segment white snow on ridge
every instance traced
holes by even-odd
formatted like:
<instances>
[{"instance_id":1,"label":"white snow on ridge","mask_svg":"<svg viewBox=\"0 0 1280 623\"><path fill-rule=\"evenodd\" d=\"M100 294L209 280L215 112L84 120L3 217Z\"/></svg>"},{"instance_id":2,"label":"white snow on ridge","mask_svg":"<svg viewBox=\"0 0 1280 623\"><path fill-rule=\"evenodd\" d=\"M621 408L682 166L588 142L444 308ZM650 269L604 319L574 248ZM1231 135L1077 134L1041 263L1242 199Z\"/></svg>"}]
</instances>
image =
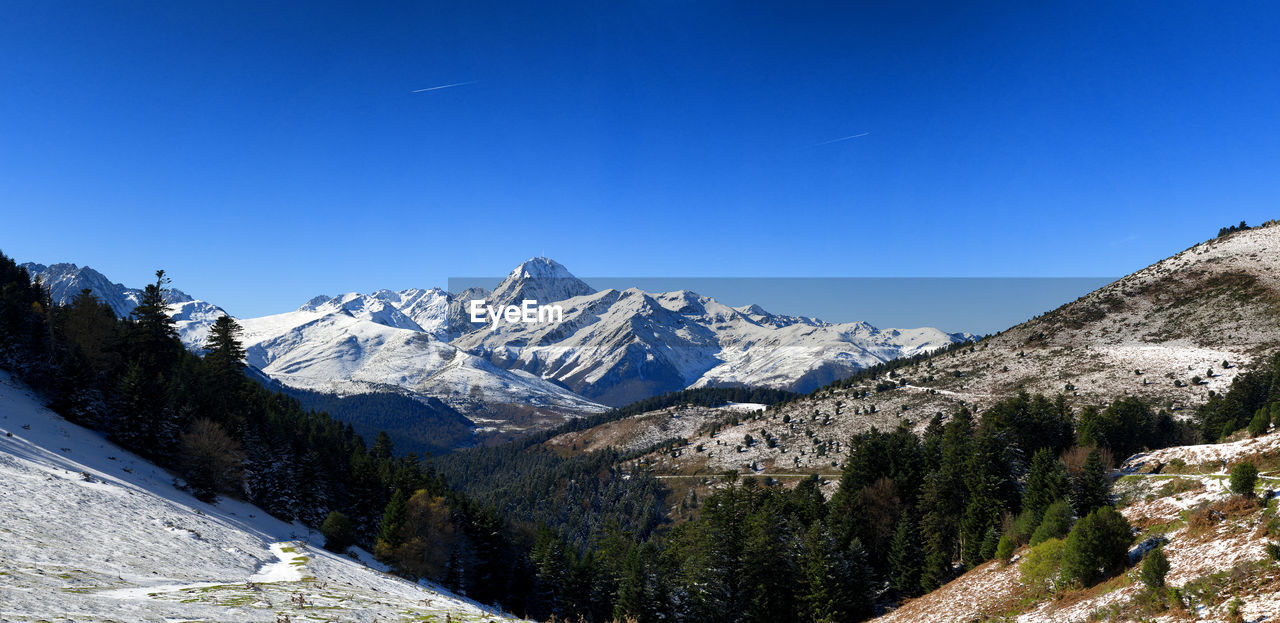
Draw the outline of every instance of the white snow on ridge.
<instances>
[{"instance_id":1,"label":"white snow on ridge","mask_svg":"<svg viewBox=\"0 0 1280 623\"><path fill-rule=\"evenodd\" d=\"M115 446L97 433L69 423L45 409L27 389L0 372L0 534L0 620L198 620L274 622L281 613L300 621L314 607L323 607L326 615L354 621L392 620L432 615L462 621L501 618L489 609L434 587L411 583L318 548L321 538L301 525L278 521L252 505L232 500L208 505L173 487L173 475Z\"/></svg>"},{"instance_id":2,"label":"white snow on ridge","mask_svg":"<svg viewBox=\"0 0 1280 623\"><path fill-rule=\"evenodd\" d=\"M240 320L249 363L273 379L291 387L342 394L395 390L440 398L465 413L478 415L500 405L524 405L570 416L603 411L602 403L619 404L686 387L750 385L807 391L876 363L932 350L969 336L944 333L935 329L880 330L865 323L830 324L816 319L771 314L755 304L735 308L686 290L653 294L637 289L596 291L551 259L536 257L520 264L493 291L471 290L454 295L436 288L317 296L292 312ZM92 269L61 264L48 267L30 264L30 269L49 281L63 299L88 286L123 316L135 305L138 292L113 283ZM498 307L530 300L563 307L564 322L472 324L464 308L468 299L481 297ZM211 324L225 311L174 290L169 310L188 349L202 351Z\"/></svg>"},{"instance_id":3,"label":"white snow on ridge","mask_svg":"<svg viewBox=\"0 0 1280 623\"><path fill-rule=\"evenodd\" d=\"M464 411L473 409L476 401L525 404L572 412L599 412L605 408L552 383L520 371L508 371L467 353L419 329L416 322L375 297L350 294L307 305L294 312L241 320L248 362L279 382L292 387L343 394L363 393L394 387L440 398Z\"/></svg>"}]
</instances>

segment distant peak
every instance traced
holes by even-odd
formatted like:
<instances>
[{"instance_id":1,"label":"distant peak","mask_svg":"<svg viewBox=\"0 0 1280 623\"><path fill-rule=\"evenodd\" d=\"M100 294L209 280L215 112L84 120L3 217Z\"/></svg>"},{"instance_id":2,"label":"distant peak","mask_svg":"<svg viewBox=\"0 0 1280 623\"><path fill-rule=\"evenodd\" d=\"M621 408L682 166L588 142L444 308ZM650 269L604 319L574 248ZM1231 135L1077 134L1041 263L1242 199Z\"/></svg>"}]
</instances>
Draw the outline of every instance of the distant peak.
<instances>
[{"instance_id":1,"label":"distant peak","mask_svg":"<svg viewBox=\"0 0 1280 623\"><path fill-rule=\"evenodd\" d=\"M518 303L526 298L546 302L552 302L594 293L594 289L576 277L562 265L555 261L545 257L535 257L523 262L512 271L493 292L493 299L502 304Z\"/></svg>"},{"instance_id":2,"label":"distant peak","mask_svg":"<svg viewBox=\"0 0 1280 623\"><path fill-rule=\"evenodd\" d=\"M535 257L520 263L508 276L520 279L544 279L548 278L557 279L577 279L564 265L546 257Z\"/></svg>"},{"instance_id":3,"label":"distant peak","mask_svg":"<svg viewBox=\"0 0 1280 623\"><path fill-rule=\"evenodd\" d=\"M334 298L327 295L318 295L310 300L299 308L299 311L315 311L320 306Z\"/></svg>"}]
</instances>

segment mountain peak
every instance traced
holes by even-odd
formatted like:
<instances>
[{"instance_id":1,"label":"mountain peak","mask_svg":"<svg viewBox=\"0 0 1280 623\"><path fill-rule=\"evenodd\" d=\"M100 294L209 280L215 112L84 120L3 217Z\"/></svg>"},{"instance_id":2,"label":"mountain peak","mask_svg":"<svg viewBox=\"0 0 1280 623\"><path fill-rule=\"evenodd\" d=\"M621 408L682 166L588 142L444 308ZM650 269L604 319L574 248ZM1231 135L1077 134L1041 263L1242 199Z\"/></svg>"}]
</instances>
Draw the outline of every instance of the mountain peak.
<instances>
[{"instance_id":1,"label":"mountain peak","mask_svg":"<svg viewBox=\"0 0 1280 623\"><path fill-rule=\"evenodd\" d=\"M501 305L516 304L526 299L549 303L595 293L594 289L576 277L566 268L554 260L544 257L535 257L521 263L497 286L490 297L494 303Z\"/></svg>"},{"instance_id":2,"label":"mountain peak","mask_svg":"<svg viewBox=\"0 0 1280 623\"><path fill-rule=\"evenodd\" d=\"M521 263L508 275L508 279L514 277L522 279L577 279L566 267L552 259L545 257L535 257Z\"/></svg>"}]
</instances>

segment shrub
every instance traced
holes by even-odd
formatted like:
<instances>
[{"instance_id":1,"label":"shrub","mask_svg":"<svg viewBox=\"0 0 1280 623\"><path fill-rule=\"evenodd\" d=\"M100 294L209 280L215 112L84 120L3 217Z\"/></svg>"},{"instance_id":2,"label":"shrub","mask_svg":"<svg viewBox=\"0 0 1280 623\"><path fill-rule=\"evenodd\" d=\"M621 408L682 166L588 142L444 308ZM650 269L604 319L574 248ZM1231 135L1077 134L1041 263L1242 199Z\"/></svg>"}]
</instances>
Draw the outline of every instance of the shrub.
<instances>
[{"instance_id":1,"label":"shrub","mask_svg":"<svg viewBox=\"0 0 1280 623\"><path fill-rule=\"evenodd\" d=\"M1249 424L1248 428L1250 436L1255 438L1266 433L1270 423L1270 414L1268 408L1261 408L1255 414Z\"/></svg>"},{"instance_id":2,"label":"shrub","mask_svg":"<svg viewBox=\"0 0 1280 623\"><path fill-rule=\"evenodd\" d=\"M1069 533L1072 523L1071 507L1064 501L1060 500L1050 505L1046 511L1044 517L1031 537L1030 543L1033 547L1050 539L1061 539Z\"/></svg>"},{"instance_id":3,"label":"shrub","mask_svg":"<svg viewBox=\"0 0 1280 623\"><path fill-rule=\"evenodd\" d=\"M1007 534L1001 536L995 552L995 557L1003 563L1008 563L1012 556L1016 548L1016 543L1014 538Z\"/></svg>"},{"instance_id":4,"label":"shrub","mask_svg":"<svg viewBox=\"0 0 1280 623\"><path fill-rule=\"evenodd\" d=\"M1223 514L1212 507L1207 506L1194 511L1191 515L1188 521L1188 535L1197 536L1205 533L1211 530L1224 519Z\"/></svg>"},{"instance_id":5,"label":"shrub","mask_svg":"<svg viewBox=\"0 0 1280 623\"><path fill-rule=\"evenodd\" d=\"M1235 466L1231 472L1229 482L1231 492L1237 495L1248 496L1252 496L1257 482L1257 468L1250 462L1244 462Z\"/></svg>"},{"instance_id":6,"label":"shrub","mask_svg":"<svg viewBox=\"0 0 1280 623\"><path fill-rule=\"evenodd\" d=\"M1128 521L1111 507L1105 506L1093 511L1078 521L1064 542L1062 554L1062 578L1064 582L1090 586L1124 567L1128 559L1128 548L1132 540L1132 530Z\"/></svg>"},{"instance_id":7,"label":"shrub","mask_svg":"<svg viewBox=\"0 0 1280 623\"><path fill-rule=\"evenodd\" d=\"M345 514L337 511L331 511L322 524L320 530L325 538L324 548L334 552L341 553L354 544L354 530L352 524Z\"/></svg>"},{"instance_id":8,"label":"shrub","mask_svg":"<svg viewBox=\"0 0 1280 623\"><path fill-rule=\"evenodd\" d=\"M1273 542L1266 543L1265 549L1268 555L1275 561L1280 562L1280 544Z\"/></svg>"},{"instance_id":9,"label":"shrub","mask_svg":"<svg viewBox=\"0 0 1280 623\"><path fill-rule=\"evenodd\" d=\"M1158 493L1163 497L1185 493L1204 489L1203 483L1195 479L1178 477L1171 479L1161 486Z\"/></svg>"},{"instance_id":10,"label":"shrub","mask_svg":"<svg viewBox=\"0 0 1280 623\"><path fill-rule=\"evenodd\" d=\"M1052 591L1056 586L1056 580L1059 576L1064 542L1060 539L1053 538L1031 548L1020 568L1022 582L1037 592L1043 592Z\"/></svg>"},{"instance_id":11,"label":"shrub","mask_svg":"<svg viewBox=\"0 0 1280 623\"><path fill-rule=\"evenodd\" d=\"M1167 557L1163 553L1163 548L1158 547L1148 552L1144 558L1140 571L1140 579L1147 587L1153 590L1161 588L1165 585L1165 578L1170 568Z\"/></svg>"},{"instance_id":12,"label":"shrub","mask_svg":"<svg viewBox=\"0 0 1280 623\"><path fill-rule=\"evenodd\" d=\"M1029 543L1030 540L1039 524L1039 520L1031 510L1025 510L1013 520L1010 533L1016 543L1021 544Z\"/></svg>"}]
</instances>

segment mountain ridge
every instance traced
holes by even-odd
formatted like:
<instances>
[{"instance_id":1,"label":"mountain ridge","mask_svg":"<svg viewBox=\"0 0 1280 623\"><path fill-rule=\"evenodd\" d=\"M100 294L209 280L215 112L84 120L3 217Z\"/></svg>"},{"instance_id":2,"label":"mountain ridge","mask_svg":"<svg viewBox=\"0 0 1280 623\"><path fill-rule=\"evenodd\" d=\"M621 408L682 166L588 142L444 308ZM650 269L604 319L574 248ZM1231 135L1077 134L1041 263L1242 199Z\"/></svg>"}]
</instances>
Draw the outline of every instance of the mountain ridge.
<instances>
[{"instance_id":1,"label":"mountain ridge","mask_svg":"<svg viewBox=\"0 0 1280 623\"><path fill-rule=\"evenodd\" d=\"M815 319L771 314L757 304L734 308L688 290L652 294L636 288L597 291L554 260L539 256L520 263L491 291L477 287L455 294L436 288L317 295L290 312L240 320L249 363L286 386L341 395L391 390L438 398L473 419L510 431L511 409L534 427L687 387L716 386L760 386L804 392L869 365L936 348L971 336L928 329L878 329L862 322L834 324ZM52 269L31 263L35 276L58 284L61 297L77 286L89 287L101 297L118 299L117 314L127 314L133 291L89 269ZM532 300L564 309L564 321L541 324L470 322L469 301L480 300L499 308ZM194 350L202 348L210 324L226 311L179 292L169 308L185 343ZM486 418L487 411L508 413Z\"/></svg>"}]
</instances>

